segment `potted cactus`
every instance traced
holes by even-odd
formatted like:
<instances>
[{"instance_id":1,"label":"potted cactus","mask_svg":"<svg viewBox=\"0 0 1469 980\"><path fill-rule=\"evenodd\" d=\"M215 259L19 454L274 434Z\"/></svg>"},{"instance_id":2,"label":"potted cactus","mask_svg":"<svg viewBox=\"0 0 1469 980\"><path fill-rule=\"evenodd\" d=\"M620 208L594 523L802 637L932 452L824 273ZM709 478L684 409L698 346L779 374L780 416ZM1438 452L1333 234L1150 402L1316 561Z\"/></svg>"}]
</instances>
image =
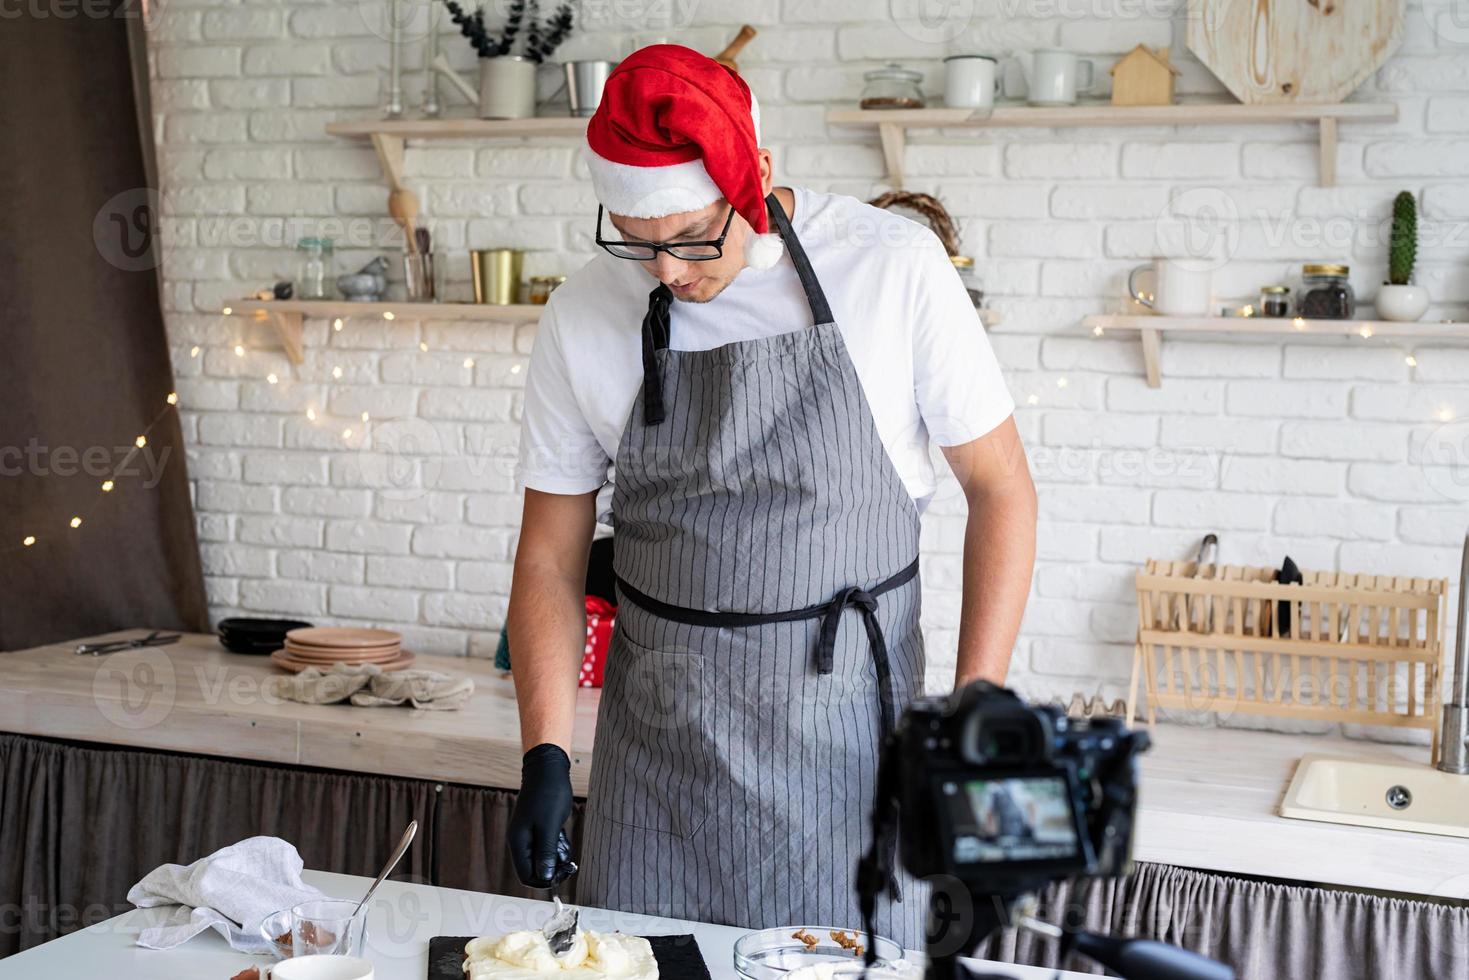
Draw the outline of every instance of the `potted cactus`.
<instances>
[{"instance_id":1,"label":"potted cactus","mask_svg":"<svg viewBox=\"0 0 1469 980\"><path fill-rule=\"evenodd\" d=\"M1429 301L1426 288L1412 284L1417 242L1417 220L1416 201L1411 193L1405 191L1398 194L1394 200L1389 247L1389 280L1379 288L1376 300L1376 306L1379 316L1389 321L1410 322L1420 320L1428 309Z\"/></svg>"}]
</instances>

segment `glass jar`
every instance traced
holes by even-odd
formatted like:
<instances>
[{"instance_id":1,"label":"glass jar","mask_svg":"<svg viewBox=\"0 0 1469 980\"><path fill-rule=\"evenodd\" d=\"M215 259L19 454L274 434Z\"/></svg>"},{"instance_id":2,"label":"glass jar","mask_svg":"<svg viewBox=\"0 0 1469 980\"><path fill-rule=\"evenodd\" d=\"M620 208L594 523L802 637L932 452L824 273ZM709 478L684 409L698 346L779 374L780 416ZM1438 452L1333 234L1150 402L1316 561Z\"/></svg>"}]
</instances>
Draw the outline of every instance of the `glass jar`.
<instances>
[{"instance_id":1,"label":"glass jar","mask_svg":"<svg viewBox=\"0 0 1469 980\"><path fill-rule=\"evenodd\" d=\"M1289 314L1289 288L1282 285L1270 285L1261 288L1259 303L1259 316L1274 318L1283 318Z\"/></svg>"},{"instance_id":2,"label":"glass jar","mask_svg":"<svg viewBox=\"0 0 1469 980\"><path fill-rule=\"evenodd\" d=\"M1351 319L1355 312L1355 295L1348 280L1349 266L1336 264L1305 264L1302 270L1303 275L1302 290L1297 306L1297 315L1309 319Z\"/></svg>"},{"instance_id":3,"label":"glass jar","mask_svg":"<svg viewBox=\"0 0 1469 980\"><path fill-rule=\"evenodd\" d=\"M543 305L548 302L551 293L560 285L566 281L566 277L559 275L543 275L530 277L529 284L528 303L535 305Z\"/></svg>"},{"instance_id":4,"label":"glass jar","mask_svg":"<svg viewBox=\"0 0 1469 980\"><path fill-rule=\"evenodd\" d=\"M966 256L951 256L950 259L966 289L972 302L976 309L981 308L984 298L982 286L974 266L974 258Z\"/></svg>"},{"instance_id":5,"label":"glass jar","mask_svg":"<svg viewBox=\"0 0 1469 980\"><path fill-rule=\"evenodd\" d=\"M921 90L922 73L891 63L881 68L863 74L865 83L861 96L860 107L865 110L876 109L916 109L925 107L925 100Z\"/></svg>"},{"instance_id":6,"label":"glass jar","mask_svg":"<svg viewBox=\"0 0 1469 980\"><path fill-rule=\"evenodd\" d=\"M333 240L329 238L302 238L298 243L299 261L298 278L296 286L296 296L301 299L324 299L327 295L327 279L332 261L334 246Z\"/></svg>"}]
</instances>

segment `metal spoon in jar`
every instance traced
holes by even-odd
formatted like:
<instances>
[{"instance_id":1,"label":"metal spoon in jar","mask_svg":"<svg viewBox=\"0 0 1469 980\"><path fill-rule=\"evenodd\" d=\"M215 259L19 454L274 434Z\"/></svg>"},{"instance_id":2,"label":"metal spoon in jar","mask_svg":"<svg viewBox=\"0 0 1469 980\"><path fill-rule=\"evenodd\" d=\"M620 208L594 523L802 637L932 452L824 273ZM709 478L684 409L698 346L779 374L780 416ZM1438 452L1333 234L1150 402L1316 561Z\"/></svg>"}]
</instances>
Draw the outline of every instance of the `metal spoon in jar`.
<instances>
[{"instance_id":1,"label":"metal spoon in jar","mask_svg":"<svg viewBox=\"0 0 1469 980\"><path fill-rule=\"evenodd\" d=\"M418 825L416 821L411 821L405 830L394 851L361 901L353 914L354 919L361 913L379 886L397 865L415 838Z\"/></svg>"}]
</instances>

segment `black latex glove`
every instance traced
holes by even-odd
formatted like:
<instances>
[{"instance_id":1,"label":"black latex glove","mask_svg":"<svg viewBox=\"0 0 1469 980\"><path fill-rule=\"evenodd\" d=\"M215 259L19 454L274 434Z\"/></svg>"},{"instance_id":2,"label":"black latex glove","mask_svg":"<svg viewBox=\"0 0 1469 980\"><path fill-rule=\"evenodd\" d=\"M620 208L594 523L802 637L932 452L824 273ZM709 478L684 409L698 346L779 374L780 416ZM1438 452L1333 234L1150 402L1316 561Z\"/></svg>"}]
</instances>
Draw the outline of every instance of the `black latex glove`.
<instances>
[{"instance_id":1,"label":"black latex glove","mask_svg":"<svg viewBox=\"0 0 1469 980\"><path fill-rule=\"evenodd\" d=\"M570 759L558 745L543 743L532 748L523 756L521 788L511 815L507 836L507 841L517 876L527 887L548 888L564 881L576 872L576 865L570 859L570 843L563 828L572 811L573 796L570 780Z\"/></svg>"}]
</instances>

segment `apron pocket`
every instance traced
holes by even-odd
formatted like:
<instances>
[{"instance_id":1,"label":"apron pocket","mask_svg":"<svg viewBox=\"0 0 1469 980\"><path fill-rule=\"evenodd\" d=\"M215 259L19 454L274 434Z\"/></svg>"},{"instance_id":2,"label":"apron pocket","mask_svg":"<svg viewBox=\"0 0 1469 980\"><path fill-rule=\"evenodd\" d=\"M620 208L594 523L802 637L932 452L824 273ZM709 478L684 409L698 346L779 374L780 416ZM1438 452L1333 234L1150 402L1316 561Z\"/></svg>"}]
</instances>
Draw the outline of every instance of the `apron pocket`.
<instances>
[{"instance_id":1,"label":"apron pocket","mask_svg":"<svg viewBox=\"0 0 1469 980\"><path fill-rule=\"evenodd\" d=\"M615 824L687 838L697 833L707 816L711 753L709 746L710 680L703 656L689 650L661 651L631 642L619 621L614 630L604 682L594 755L594 779L588 811Z\"/></svg>"}]
</instances>

